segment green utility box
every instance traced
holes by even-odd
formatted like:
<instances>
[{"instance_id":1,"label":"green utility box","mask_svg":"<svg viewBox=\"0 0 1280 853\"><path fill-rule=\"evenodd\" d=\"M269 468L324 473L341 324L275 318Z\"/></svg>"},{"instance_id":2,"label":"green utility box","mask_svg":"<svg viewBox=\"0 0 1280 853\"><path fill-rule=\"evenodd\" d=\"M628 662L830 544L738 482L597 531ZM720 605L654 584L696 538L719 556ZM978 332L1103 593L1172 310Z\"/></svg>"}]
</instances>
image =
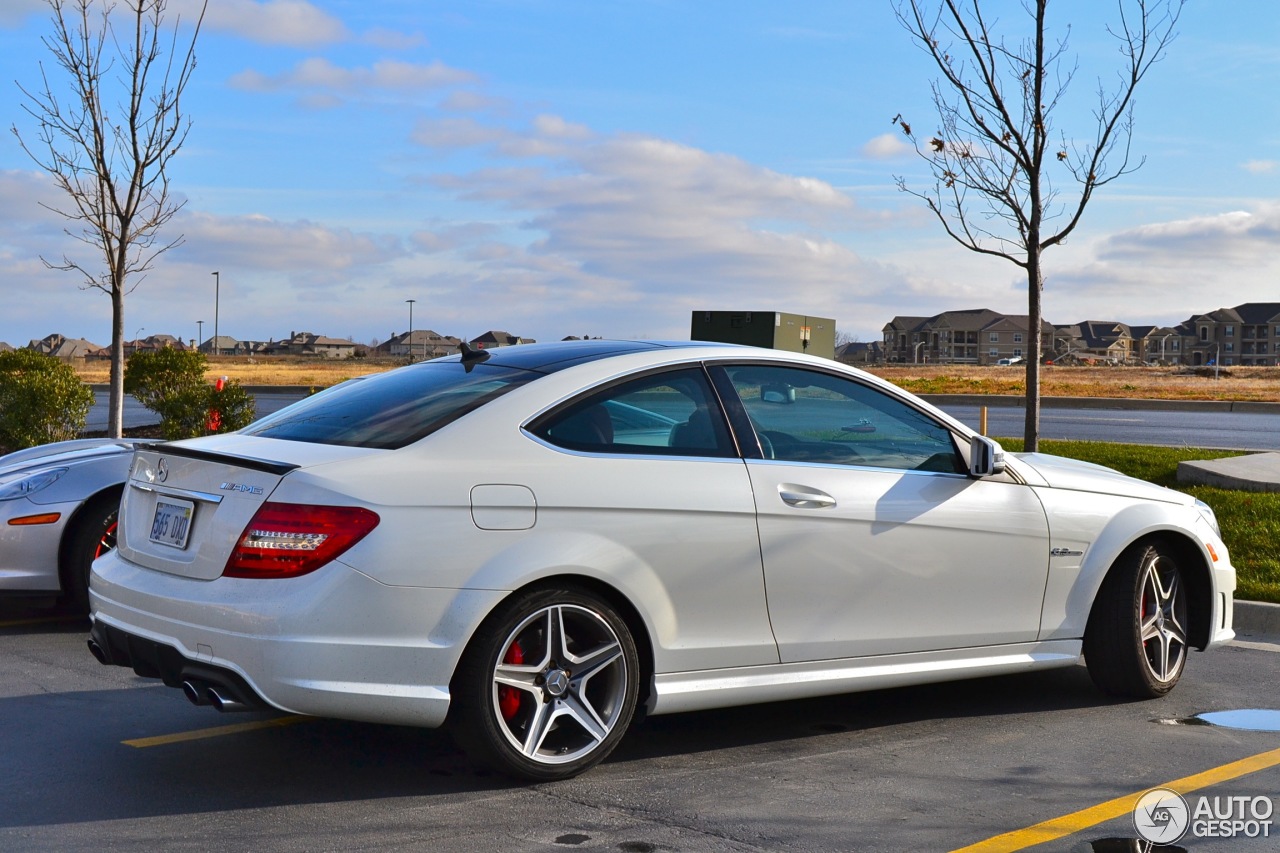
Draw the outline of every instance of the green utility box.
<instances>
[{"instance_id":1,"label":"green utility box","mask_svg":"<svg viewBox=\"0 0 1280 853\"><path fill-rule=\"evenodd\" d=\"M692 313L691 340L741 344L814 355L833 359L835 354L835 323L834 319L780 312L696 311Z\"/></svg>"}]
</instances>

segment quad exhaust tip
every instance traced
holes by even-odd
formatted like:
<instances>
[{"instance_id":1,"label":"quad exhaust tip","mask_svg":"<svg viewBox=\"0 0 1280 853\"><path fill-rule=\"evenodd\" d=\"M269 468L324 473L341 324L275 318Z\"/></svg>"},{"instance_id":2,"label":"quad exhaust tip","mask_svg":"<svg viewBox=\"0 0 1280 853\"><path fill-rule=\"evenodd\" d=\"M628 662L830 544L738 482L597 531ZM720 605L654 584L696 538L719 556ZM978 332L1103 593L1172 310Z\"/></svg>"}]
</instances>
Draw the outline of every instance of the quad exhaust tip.
<instances>
[{"instance_id":1,"label":"quad exhaust tip","mask_svg":"<svg viewBox=\"0 0 1280 853\"><path fill-rule=\"evenodd\" d=\"M220 712L233 712L254 710L253 706L233 697L227 688L194 679L183 680L181 687L185 696L195 706L211 706Z\"/></svg>"},{"instance_id":2,"label":"quad exhaust tip","mask_svg":"<svg viewBox=\"0 0 1280 853\"><path fill-rule=\"evenodd\" d=\"M110 661L106 653L99 643L95 639L91 638L87 641L88 649L93 656L100 664L109 665Z\"/></svg>"},{"instance_id":3,"label":"quad exhaust tip","mask_svg":"<svg viewBox=\"0 0 1280 853\"><path fill-rule=\"evenodd\" d=\"M213 686L209 686L203 691L208 704L212 704L219 712L235 712L253 710L250 705L222 695L218 692L219 688Z\"/></svg>"}]
</instances>

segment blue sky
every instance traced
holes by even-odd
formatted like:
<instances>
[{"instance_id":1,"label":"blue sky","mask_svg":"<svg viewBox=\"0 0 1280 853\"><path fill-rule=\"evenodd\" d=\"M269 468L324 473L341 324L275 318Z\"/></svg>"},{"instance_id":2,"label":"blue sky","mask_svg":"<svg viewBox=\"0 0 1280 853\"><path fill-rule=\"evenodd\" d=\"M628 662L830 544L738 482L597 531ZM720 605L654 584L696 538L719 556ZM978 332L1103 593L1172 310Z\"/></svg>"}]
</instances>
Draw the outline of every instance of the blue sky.
<instances>
[{"instance_id":1,"label":"blue sky","mask_svg":"<svg viewBox=\"0 0 1280 853\"><path fill-rule=\"evenodd\" d=\"M408 299L414 299L414 326L470 338L493 328L546 341L572 335L687 338L691 310L777 310L835 317L840 331L870 341L893 316L971 307L1025 314L1025 281L1012 263L973 255L951 242L919 202L895 189L895 174L923 187L924 167L890 122L898 112L928 132L936 123L928 95L933 71L896 21L890 1L605 0L211 0L186 107L194 126L170 176L187 205L169 227L187 242L163 256L127 300L125 335L213 333L215 269L220 272L219 331L242 339L268 339L303 330L367 342L408 328ZM1070 242L1046 253L1045 315L1053 323L1101 320L1163 324L1243 301L1280 301L1280 8L1267 0L1211 4L1188 4L1169 53L1138 90L1134 152L1146 165L1098 193ZM18 345L53 332L109 343L110 300L39 261L81 251L39 201L61 202L10 133L0 140L0 340ZM1117 66L1103 27L1114 18L1115 2L1058 0L1049 7L1080 66L1056 125L1070 136L1089 136L1088 99ZM43 0L0 0L0 107L5 123L33 136L16 83L37 86L49 22ZM1016 36L1024 27L1020 3L987 3ZM170 14L190 15L196 0L170 0Z\"/></svg>"}]
</instances>

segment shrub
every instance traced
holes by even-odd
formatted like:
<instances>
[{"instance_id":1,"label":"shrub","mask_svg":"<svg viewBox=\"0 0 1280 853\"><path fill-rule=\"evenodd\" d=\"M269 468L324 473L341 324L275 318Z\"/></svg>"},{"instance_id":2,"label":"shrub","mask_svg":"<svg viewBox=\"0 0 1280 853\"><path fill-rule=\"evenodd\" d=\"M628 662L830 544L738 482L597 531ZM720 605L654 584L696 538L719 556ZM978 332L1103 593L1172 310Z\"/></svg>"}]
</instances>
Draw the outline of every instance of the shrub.
<instances>
[{"instance_id":1,"label":"shrub","mask_svg":"<svg viewBox=\"0 0 1280 853\"><path fill-rule=\"evenodd\" d=\"M236 381L228 382L222 392L204 381L204 374L207 362L204 353L166 348L152 352L136 352L128 361L124 383L125 391L131 394L147 408L160 415L162 436L168 441L236 430L248 425L254 419L255 407L253 397ZM219 413L218 419L210 417L214 409Z\"/></svg>"},{"instance_id":2,"label":"shrub","mask_svg":"<svg viewBox=\"0 0 1280 853\"><path fill-rule=\"evenodd\" d=\"M160 414L164 414L159 407L167 400L204 384L204 374L207 362L204 354L197 351L185 351L167 347L156 351L146 352L135 352L127 361L124 380L124 391L133 396L145 407Z\"/></svg>"},{"instance_id":3,"label":"shrub","mask_svg":"<svg viewBox=\"0 0 1280 853\"><path fill-rule=\"evenodd\" d=\"M253 397L235 380L226 383L222 391L218 391L214 385L202 383L163 400L157 410L162 416L161 431L166 441L234 431L248 425L255 418L255 403ZM210 416L215 411L219 414L216 419Z\"/></svg>"},{"instance_id":4,"label":"shrub","mask_svg":"<svg viewBox=\"0 0 1280 853\"><path fill-rule=\"evenodd\" d=\"M84 427L94 396L91 390L81 382L71 366L54 358L30 350L0 351L0 454L47 443L77 438Z\"/></svg>"}]
</instances>

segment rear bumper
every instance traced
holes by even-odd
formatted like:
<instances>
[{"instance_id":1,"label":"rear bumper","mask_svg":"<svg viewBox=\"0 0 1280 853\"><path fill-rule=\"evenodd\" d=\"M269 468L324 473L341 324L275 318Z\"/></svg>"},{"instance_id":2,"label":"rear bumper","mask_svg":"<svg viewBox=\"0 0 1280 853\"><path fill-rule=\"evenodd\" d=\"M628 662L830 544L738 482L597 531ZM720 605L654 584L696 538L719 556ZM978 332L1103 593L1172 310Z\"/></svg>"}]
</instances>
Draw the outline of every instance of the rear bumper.
<instances>
[{"instance_id":1,"label":"rear bumper","mask_svg":"<svg viewBox=\"0 0 1280 853\"><path fill-rule=\"evenodd\" d=\"M88 642L89 650L101 664L131 667L137 675L150 678L160 678L166 686L177 687L192 691L188 697L197 704L213 704L206 692L211 689L216 690L220 701L223 697L247 710L263 709L268 705L241 676L230 670L186 659L176 648L131 634L100 621L94 621Z\"/></svg>"},{"instance_id":2,"label":"rear bumper","mask_svg":"<svg viewBox=\"0 0 1280 853\"><path fill-rule=\"evenodd\" d=\"M132 667L140 675L159 678L174 687L193 677L202 682L231 685L237 702L268 705L286 712L383 723L434 727L443 724L449 705L449 682L466 642L478 624L506 593L428 588L390 587L337 562L309 575L285 580L218 579L206 581L165 574L132 565L113 552L94 563L90 597L94 620L93 639L104 653L105 663Z\"/></svg>"}]
</instances>

